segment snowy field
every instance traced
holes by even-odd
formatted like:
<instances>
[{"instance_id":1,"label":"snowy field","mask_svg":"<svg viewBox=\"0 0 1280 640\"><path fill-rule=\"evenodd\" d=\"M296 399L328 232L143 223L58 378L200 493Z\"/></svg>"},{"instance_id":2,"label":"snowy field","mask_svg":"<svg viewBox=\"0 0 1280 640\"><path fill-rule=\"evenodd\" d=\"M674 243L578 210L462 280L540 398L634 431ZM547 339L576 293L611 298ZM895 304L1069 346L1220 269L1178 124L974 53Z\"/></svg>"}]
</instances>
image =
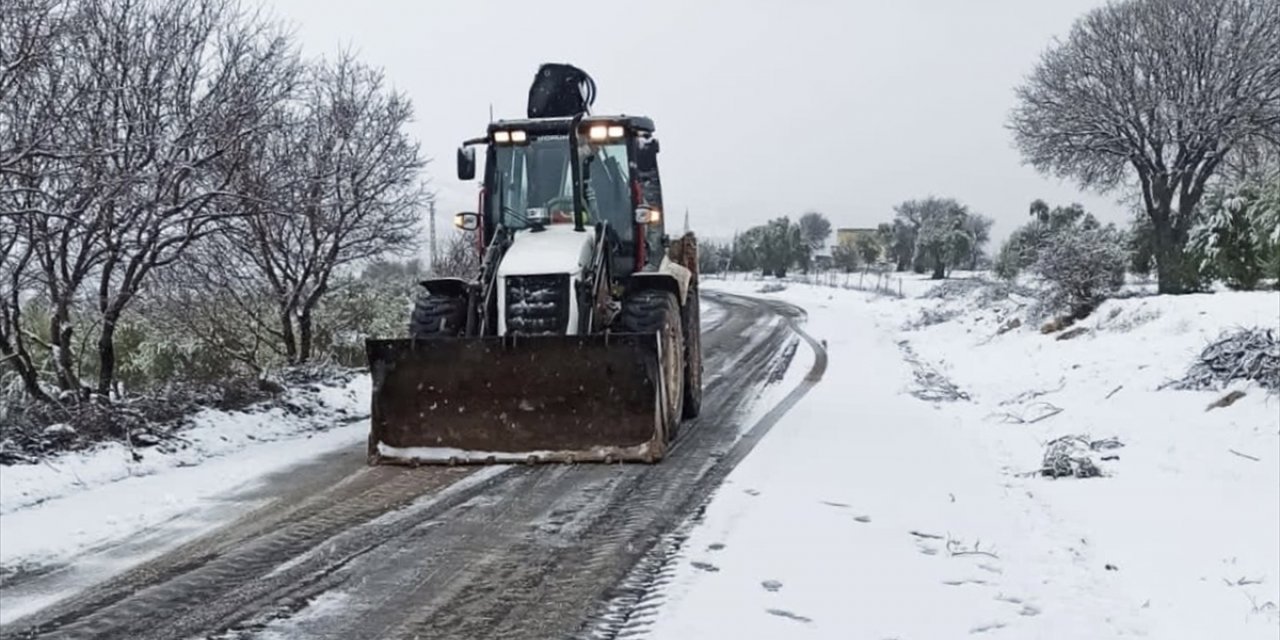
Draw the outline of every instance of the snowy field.
<instances>
[{"instance_id":1,"label":"snowy field","mask_svg":"<svg viewBox=\"0 0 1280 640\"><path fill-rule=\"evenodd\" d=\"M808 309L807 332L827 341L830 363L826 375L731 475L685 541L648 637L823 638L1204 638L1277 638L1280 620L1280 399L1255 386L1236 384L1245 396L1226 408L1205 409L1227 391L1181 391L1158 388L1181 375L1208 341L1237 326L1277 327L1280 299L1275 292L1132 298L1107 302L1080 325L1087 330L1070 341L1042 334L1024 318L1031 299L986 300L977 290L945 299L922 297L932 284L908 278L903 300L793 283L784 291L761 295L759 281L713 281L704 287L783 300ZM1069 434L1123 445L1090 452L1103 477L1049 479L1038 474L1046 442ZM938 379L955 396L956 400L937 399Z\"/></svg>"}]
</instances>

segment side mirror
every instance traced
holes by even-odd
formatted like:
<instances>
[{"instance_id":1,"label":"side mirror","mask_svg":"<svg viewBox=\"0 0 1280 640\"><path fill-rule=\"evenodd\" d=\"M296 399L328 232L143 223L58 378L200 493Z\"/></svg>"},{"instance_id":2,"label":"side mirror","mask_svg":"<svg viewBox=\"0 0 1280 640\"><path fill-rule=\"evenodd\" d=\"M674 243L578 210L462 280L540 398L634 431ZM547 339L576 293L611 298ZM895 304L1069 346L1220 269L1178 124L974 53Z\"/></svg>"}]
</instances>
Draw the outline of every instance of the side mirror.
<instances>
[{"instance_id":1,"label":"side mirror","mask_svg":"<svg viewBox=\"0 0 1280 640\"><path fill-rule=\"evenodd\" d=\"M461 212L454 215L454 226L459 229L465 231L473 231L479 228L480 220L479 214L472 212Z\"/></svg>"},{"instance_id":2,"label":"side mirror","mask_svg":"<svg viewBox=\"0 0 1280 640\"><path fill-rule=\"evenodd\" d=\"M475 175L475 153L473 147L460 147L457 151L457 173L458 179L466 181L474 179Z\"/></svg>"},{"instance_id":3,"label":"side mirror","mask_svg":"<svg viewBox=\"0 0 1280 640\"><path fill-rule=\"evenodd\" d=\"M657 138L642 138L638 141L637 154L637 163L639 170L648 172L657 168L657 155L660 149L660 145Z\"/></svg>"}]
</instances>

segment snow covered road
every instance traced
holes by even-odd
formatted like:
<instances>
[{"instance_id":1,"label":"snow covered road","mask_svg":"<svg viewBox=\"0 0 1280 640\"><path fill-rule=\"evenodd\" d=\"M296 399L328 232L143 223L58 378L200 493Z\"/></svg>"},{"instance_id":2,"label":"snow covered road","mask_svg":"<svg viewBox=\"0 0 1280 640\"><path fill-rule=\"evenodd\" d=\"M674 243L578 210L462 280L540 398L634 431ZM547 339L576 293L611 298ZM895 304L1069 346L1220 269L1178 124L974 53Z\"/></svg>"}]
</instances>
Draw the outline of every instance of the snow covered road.
<instances>
[{"instance_id":1,"label":"snow covered road","mask_svg":"<svg viewBox=\"0 0 1280 640\"><path fill-rule=\"evenodd\" d=\"M685 427L668 457L659 465L559 465L471 468L354 467L347 455L334 452L261 483L243 499L257 507L239 519L173 546L173 540L157 540L143 565L100 582L42 593L32 589L46 575L61 573L96 580L111 572L85 572L85 555L49 572L35 571L10 579L0 591L0 603L18 602L26 610L2 628L5 636L180 638L217 636L233 638L562 637L608 616L613 590L641 555L704 502L732 465L743 459L768 428L745 428L756 414L755 405L786 380L797 340L790 327L800 312L791 306L710 295L707 300L724 309L713 314L703 341L707 362L703 417ZM34 520L23 525L27 537L39 535ZM6 534L15 530L8 522L20 509L2 521ZM107 491L110 486L82 492L82 496Z\"/></svg>"}]
</instances>

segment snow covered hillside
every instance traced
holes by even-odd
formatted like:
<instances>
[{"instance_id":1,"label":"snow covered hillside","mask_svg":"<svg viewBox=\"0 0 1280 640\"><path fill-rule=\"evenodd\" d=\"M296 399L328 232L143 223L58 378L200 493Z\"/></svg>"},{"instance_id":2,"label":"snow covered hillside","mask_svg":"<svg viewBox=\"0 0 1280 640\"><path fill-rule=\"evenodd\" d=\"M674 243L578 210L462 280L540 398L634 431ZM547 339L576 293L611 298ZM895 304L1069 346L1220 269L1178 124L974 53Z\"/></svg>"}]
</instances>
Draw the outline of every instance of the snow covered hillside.
<instances>
[{"instance_id":1,"label":"snow covered hillside","mask_svg":"<svg viewBox=\"0 0 1280 640\"><path fill-rule=\"evenodd\" d=\"M1280 398L1251 383L1210 391L1186 391L1165 387L1183 375L1204 346L1229 329L1280 324L1280 299L1274 291L1109 300L1061 341L1062 333L1043 335L1027 315L1034 299L981 283L949 282L940 290L913 281L904 300L794 283L782 291L760 294L761 282L734 279L705 284L718 290L782 299L809 310L808 333L827 342L830 359L827 374L733 473L685 539L660 597L665 605L654 618L640 621L652 638L722 637L953 638L974 634L1013 638L1276 638L1280 622ZM1043 476L1047 444L1063 437L1064 450L1098 467L1101 477ZM1207 408L1230 391L1244 393L1227 406Z\"/></svg>"}]
</instances>

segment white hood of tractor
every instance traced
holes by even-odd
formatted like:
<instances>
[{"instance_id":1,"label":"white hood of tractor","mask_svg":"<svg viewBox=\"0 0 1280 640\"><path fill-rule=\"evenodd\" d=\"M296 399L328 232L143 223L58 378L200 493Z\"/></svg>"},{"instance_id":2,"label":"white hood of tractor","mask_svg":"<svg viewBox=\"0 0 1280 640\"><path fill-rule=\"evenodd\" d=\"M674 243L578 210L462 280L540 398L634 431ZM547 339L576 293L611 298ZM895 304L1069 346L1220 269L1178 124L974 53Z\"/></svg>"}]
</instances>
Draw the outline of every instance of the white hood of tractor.
<instances>
[{"instance_id":1,"label":"white hood of tractor","mask_svg":"<svg viewBox=\"0 0 1280 640\"><path fill-rule=\"evenodd\" d=\"M502 277L513 275L539 275L565 273L576 276L591 262L595 235L591 229L577 233L570 224L548 225L543 231L524 230L516 234L498 269L498 275Z\"/></svg>"}]
</instances>

